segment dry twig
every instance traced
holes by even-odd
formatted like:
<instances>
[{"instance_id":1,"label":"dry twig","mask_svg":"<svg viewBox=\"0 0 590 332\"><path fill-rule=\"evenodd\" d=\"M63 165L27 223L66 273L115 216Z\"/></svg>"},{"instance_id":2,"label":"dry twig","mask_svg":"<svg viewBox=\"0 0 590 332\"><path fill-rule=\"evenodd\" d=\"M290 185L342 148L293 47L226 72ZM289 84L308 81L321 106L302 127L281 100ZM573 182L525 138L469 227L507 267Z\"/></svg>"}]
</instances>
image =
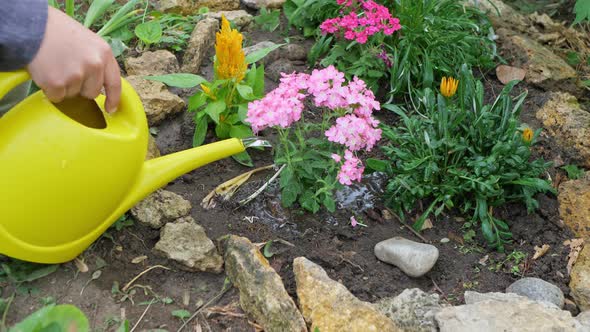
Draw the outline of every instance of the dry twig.
<instances>
[{"instance_id":1,"label":"dry twig","mask_svg":"<svg viewBox=\"0 0 590 332\"><path fill-rule=\"evenodd\" d=\"M140 273L125 285L122 289L123 292L126 292L133 283L143 275L151 270L156 268L160 268L168 270L170 270L170 268L160 265L157 265L150 267Z\"/></svg>"},{"instance_id":2,"label":"dry twig","mask_svg":"<svg viewBox=\"0 0 590 332\"><path fill-rule=\"evenodd\" d=\"M388 212L392 215L404 226L410 230L410 231L424 242L427 243L431 243L430 241L425 238L419 233L412 228L412 227L407 224L394 212L391 209L387 208L386 208Z\"/></svg>"}]
</instances>

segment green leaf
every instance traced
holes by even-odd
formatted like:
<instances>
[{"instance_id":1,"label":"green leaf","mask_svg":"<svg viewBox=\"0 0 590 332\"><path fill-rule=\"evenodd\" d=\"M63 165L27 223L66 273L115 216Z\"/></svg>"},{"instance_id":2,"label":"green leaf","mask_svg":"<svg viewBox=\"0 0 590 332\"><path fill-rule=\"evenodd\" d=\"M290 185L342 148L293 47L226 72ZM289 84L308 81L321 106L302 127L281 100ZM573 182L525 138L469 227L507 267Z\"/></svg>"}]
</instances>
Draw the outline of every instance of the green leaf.
<instances>
[{"instance_id":1,"label":"green leaf","mask_svg":"<svg viewBox=\"0 0 590 332\"><path fill-rule=\"evenodd\" d=\"M584 176L585 173L584 170L579 168L575 165L567 165L560 168L564 169L567 173L567 175L569 179L574 180L579 179Z\"/></svg>"},{"instance_id":2,"label":"green leaf","mask_svg":"<svg viewBox=\"0 0 590 332\"><path fill-rule=\"evenodd\" d=\"M493 244L496 242L496 238L494 235L491 224L490 223L488 218L484 218L486 219L481 220L481 227L482 233L484 237L489 244Z\"/></svg>"},{"instance_id":3,"label":"green leaf","mask_svg":"<svg viewBox=\"0 0 590 332\"><path fill-rule=\"evenodd\" d=\"M326 207L329 212L335 212L336 208L336 203L332 197L328 195L325 196L323 203L325 207Z\"/></svg>"},{"instance_id":4,"label":"green leaf","mask_svg":"<svg viewBox=\"0 0 590 332\"><path fill-rule=\"evenodd\" d=\"M197 110L206 103L207 99L207 95L203 93L196 93L196 94L190 97L189 99L188 110L191 111L195 111Z\"/></svg>"},{"instance_id":5,"label":"green leaf","mask_svg":"<svg viewBox=\"0 0 590 332\"><path fill-rule=\"evenodd\" d=\"M181 88L192 88L197 86L202 83L207 82L207 80L199 75L184 73L178 73L176 74L157 75L149 76L143 76L144 79L161 82L169 86Z\"/></svg>"},{"instance_id":6,"label":"green leaf","mask_svg":"<svg viewBox=\"0 0 590 332\"><path fill-rule=\"evenodd\" d=\"M237 84L237 89L240 96L246 100L253 100L257 98L253 95L253 91L252 87L246 85L240 84L238 86Z\"/></svg>"},{"instance_id":7,"label":"green leaf","mask_svg":"<svg viewBox=\"0 0 590 332\"><path fill-rule=\"evenodd\" d=\"M271 250L272 244L272 239L265 244L263 251L263 254L266 258L270 258L275 255L274 254Z\"/></svg>"},{"instance_id":8,"label":"green leaf","mask_svg":"<svg viewBox=\"0 0 590 332\"><path fill-rule=\"evenodd\" d=\"M191 313L189 311L182 309L178 310L175 310L171 312L172 316L179 318L182 320L183 320L190 317L191 315Z\"/></svg>"},{"instance_id":9,"label":"green leaf","mask_svg":"<svg viewBox=\"0 0 590 332\"><path fill-rule=\"evenodd\" d=\"M265 69L264 64L260 64L260 65L256 70L256 74L255 81L253 87L253 92L255 96L261 97L264 95L265 83L264 79L265 75Z\"/></svg>"},{"instance_id":10,"label":"green leaf","mask_svg":"<svg viewBox=\"0 0 590 332\"><path fill-rule=\"evenodd\" d=\"M281 200L284 207L291 207L296 200L299 193L296 186L287 186L282 189L281 194Z\"/></svg>"},{"instance_id":11,"label":"green leaf","mask_svg":"<svg viewBox=\"0 0 590 332\"><path fill-rule=\"evenodd\" d=\"M575 5L574 8L574 12L576 15L576 17L573 23L574 24L578 24L585 20L590 20L590 0L577 0Z\"/></svg>"},{"instance_id":12,"label":"green leaf","mask_svg":"<svg viewBox=\"0 0 590 332\"><path fill-rule=\"evenodd\" d=\"M312 193L308 191L307 191L300 197L299 201L302 207L307 210L313 213L315 213L319 210L320 206Z\"/></svg>"},{"instance_id":13,"label":"green leaf","mask_svg":"<svg viewBox=\"0 0 590 332\"><path fill-rule=\"evenodd\" d=\"M121 323L121 325L117 328L116 332L129 332L130 330L130 324L128 320L126 320Z\"/></svg>"},{"instance_id":14,"label":"green leaf","mask_svg":"<svg viewBox=\"0 0 590 332\"><path fill-rule=\"evenodd\" d=\"M113 56L116 58L122 55L128 47L119 39L116 39L108 38L107 41L113 53Z\"/></svg>"},{"instance_id":15,"label":"green leaf","mask_svg":"<svg viewBox=\"0 0 590 332\"><path fill-rule=\"evenodd\" d=\"M245 122L247 118L248 108L249 107L245 104L242 104L238 106L238 113L237 113L240 120L240 121Z\"/></svg>"},{"instance_id":16,"label":"green leaf","mask_svg":"<svg viewBox=\"0 0 590 332\"><path fill-rule=\"evenodd\" d=\"M247 64L251 64L256 62L262 59L268 55L269 53L286 44L275 44L275 45L264 48L251 53L247 55L245 60Z\"/></svg>"},{"instance_id":17,"label":"green leaf","mask_svg":"<svg viewBox=\"0 0 590 332\"><path fill-rule=\"evenodd\" d=\"M366 163L367 167L375 171L380 172L385 172L390 169L390 163L386 161L372 158L367 158Z\"/></svg>"},{"instance_id":18,"label":"green leaf","mask_svg":"<svg viewBox=\"0 0 590 332\"><path fill-rule=\"evenodd\" d=\"M216 135L219 138L224 139L229 138L230 133L231 125L225 122L220 122L216 125L215 129Z\"/></svg>"},{"instance_id":19,"label":"green leaf","mask_svg":"<svg viewBox=\"0 0 590 332\"><path fill-rule=\"evenodd\" d=\"M205 140L208 128L208 120L206 116L200 116L196 121L195 131L193 137L193 147L197 147L203 144L204 140Z\"/></svg>"},{"instance_id":20,"label":"green leaf","mask_svg":"<svg viewBox=\"0 0 590 332\"><path fill-rule=\"evenodd\" d=\"M159 42L162 37L162 29L161 25L159 21L151 21L147 22L141 23L136 26L135 31L136 36L146 44L149 45Z\"/></svg>"},{"instance_id":21,"label":"green leaf","mask_svg":"<svg viewBox=\"0 0 590 332\"><path fill-rule=\"evenodd\" d=\"M235 138L245 138L253 136L253 134L251 128L245 125L234 125L230 127L229 135L230 137Z\"/></svg>"},{"instance_id":22,"label":"green leaf","mask_svg":"<svg viewBox=\"0 0 590 332\"><path fill-rule=\"evenodd\" d=\"M114 0L94 0L91 4L87 11L83 25L87 28L90 28L95 21L99 18L102 17L112 4L113 4Z\"/></svg>"},{"instance_id":23,"label":"green leaf","mask_svg":"<svg viewBox=\"0 0 590 332\"><path fill-rule=\"evenodd\" d=\"M217 124L219 124L220 120L220 114L226 109L226 105L224 100L219 100L208 104L203 111L210 116L213 121Z\"/></svg>"},{"instance_id":24,"label":"green leaf","mask_svg":"<svg viewBox=\"0 0 590 332\"><path fill-rule=\"evenodd\" d=\"M572 66L576 66L580 64L581 62L581 60L578 53L576 52L568 52L567 55L567 60L568 64Z\"/></svg>"},{"instance_id":25,"label":"green leaf","mask_svg":"<svg viewBox=\"0 0 590 332\"><path fill-rule=\"evenodd\" d=\"M254 165L252 160L250 156L247 152L248 151L245 151L238 154L232 156L233 159L242 165L249 167L253 167Z\"/></svg>"},{"instance_id":26,"label":"green leaf","mask_svg":"<svg viewBox=\"0 0 590 332\"><path fill-rule=\"evenodd\" d=\"M38 310L24 319L24 320L10 328L7 332L50 331L89 331L90 328L88 320L81 310L72 305L48 305Z\"/></svg>"}]
</instances>

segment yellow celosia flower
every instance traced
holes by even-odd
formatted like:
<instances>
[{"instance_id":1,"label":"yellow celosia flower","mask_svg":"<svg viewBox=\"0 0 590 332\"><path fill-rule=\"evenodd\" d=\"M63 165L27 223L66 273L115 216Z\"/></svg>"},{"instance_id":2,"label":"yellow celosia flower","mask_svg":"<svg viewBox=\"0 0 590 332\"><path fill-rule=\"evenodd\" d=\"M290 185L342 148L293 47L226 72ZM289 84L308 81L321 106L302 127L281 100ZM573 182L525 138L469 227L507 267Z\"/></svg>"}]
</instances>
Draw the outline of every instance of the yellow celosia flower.
<instances>
[{"instance_id":1,"label":"yellow celosia flower","mask_svg":"<svg viewBox=\"0 0 590 332\"><path fill-rule=\"evenodd\" d=\"M214 100L216 100L217 99L215 95L213 94L212 93L210 88L203 84L200 84L200 86L204 93L209 97Z\"/></svg>"},{"instance_id":2,"label":"yellow celosia flower","mask_svg":"<svg viewBox=\"0 0 590 332\"><path fill-rule=\"evenodd\" d=\"M534 134L533 130L529 128L525 128L522 135L523 139L526 143L530 143L532 141Z\"/></svg>"},{"instance_id":3,"label":"yellow celosia flower","mask_svg":"<svg viewBox=\"0 0 590 332\"><path fill-rule=\"evenodd\" d=\"M231 29L229 21L222 14L222 26L220 31L216 35L216 43L215 48L216 52L215 69L216 79L229 79L234 78L239 83L244 77L247 69L247 65L245 61L245 55L242 47L243 35L234 29Z\"/></svg>"},{"instance_id":4,"label":"yellow celosia flower","mask_svg":"<svg viewBox=\"0 0 590 332\"><path fill-rule=\"evenodd\" d=\"M443 77L442 79L440 88L441 94L445 97L449 98L455 95L458 87L459 81L451 77L447 78L448 77Z\"/></svg>"}]
</instances>

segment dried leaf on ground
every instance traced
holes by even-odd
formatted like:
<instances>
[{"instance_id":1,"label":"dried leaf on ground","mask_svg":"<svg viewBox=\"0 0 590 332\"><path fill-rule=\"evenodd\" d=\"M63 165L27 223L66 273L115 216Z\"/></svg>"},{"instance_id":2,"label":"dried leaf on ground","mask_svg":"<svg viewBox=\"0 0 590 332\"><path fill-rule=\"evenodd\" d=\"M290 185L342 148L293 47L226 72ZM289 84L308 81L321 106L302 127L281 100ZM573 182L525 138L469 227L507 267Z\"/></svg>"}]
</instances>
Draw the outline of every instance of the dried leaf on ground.
<instances>
[{"instance_id":1,"label":"dried leaf on ground","mask_svg":"<svg viewBox=\"0 0 590 332\"><path fill-rule=\"evenodd\" d=\"M579 254L583 248L584 244L584 240L580 238L578 239L573 239L564 241L563 245L571 247L570 248L570 252L568 255L568 262L567 267L568 275L570 275L573 267L577 259Z\"/></svg>"},{"instance_id":2,"label":"dried leaf on ground","mask_svg":"<svg viewBox=\"0 0 590 332\"><path fill-rule=\"evenodd\" d=\"M430 218L426 218L421 229L422 230L429 229L433 228L433 226L432 222Z\"/></svg>"},{"instance_id":3,"label":"dried leaf on ground","mask_svg":"<svg viewBox=\"0 0 590 332\"><path fill-rule=\"evenodd\" d=\"M202 200L201 205L204 209L210 209L215 207L217 199L220 198L225 201L229 200L239 188L243 184L255 173L264 170L270 169L274 167L274 165L269 165L267 166L261 167L247 172L237 176L223 183L218 186L212 191Z\"/></svg>"},{"instance_id":4,"label":"dried leaf on ground","mask_svg":"<svg viewBox=\"0 0 590 332\"><path fill-rule=\"evenodd\" d=\"M513 67L504 65L501 65L496 68L496 73L497 77L503 84L507 84L511 81L515 80L519 80L521 81L525 78L526 74L525 70L517 67Z\"/></svg>"},{"instance_id":5,"label":"dried leaf on ground","mask_svg":"<svg viewBox=\"0 0 590 332\"><path fill-rule=\"evenodd\" d=\"M489 260L489 255L486 255L480 259L479 262L480 265L485 266L487 265L487 261Z\"/></svg>"},{"instance_id":6,"label":"dried leaf on ground","mask_svg":"<svg viewBox=\"0 0 590 332\"><path fill-rule=\"evenodd\" d=\"M535 252L533 256L533 260L535 260L545 255L549 249L551 247L547 244L543 244L541 247L537 246L534 247Z\"/></svg>"},{"instance_id":7,"label":"dried leaf on ground","mask_svg":"<svg viewBox=\"0 0 590 332\"><path fill-rule=\"evenodd\" d=\"M74 262L77 268L80 272L85 273L89 271L89 269L87 265L83 260L78 257L76 258L75 258Z\"/></svg>"},{"instance_id":8,"label":"dried leaf on ground","mask_svg":"<svg viewBox=\"0 0 590 332\"><path fill-rule=\"evenodd\" d=\"M144 255L145 256L139 256L132 259L131 263L136 264L138 264L142 262L148 258L148 257Z\"/></svg>"}]
</instances>

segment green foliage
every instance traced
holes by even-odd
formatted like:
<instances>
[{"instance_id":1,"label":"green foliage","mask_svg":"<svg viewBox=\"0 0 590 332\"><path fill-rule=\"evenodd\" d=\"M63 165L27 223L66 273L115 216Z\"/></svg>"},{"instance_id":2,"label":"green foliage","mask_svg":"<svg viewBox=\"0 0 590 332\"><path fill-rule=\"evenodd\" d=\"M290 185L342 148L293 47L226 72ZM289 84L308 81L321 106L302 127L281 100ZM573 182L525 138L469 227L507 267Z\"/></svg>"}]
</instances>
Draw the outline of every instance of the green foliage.
<instances>
[{"instance_id":1,"label":"green foliage","mask_svg":"<svg viewBox=\"0 0 590 332\"><path fill-rule=\"evenodd\" d=\"M479 225L481 232L489 244L502 251L505 243L511 239L508 223L494 217L492 209L509 201L523 201L531 212L539 206L533 195L540 192L555 192L549 182L540 178L550 164L540 160L531 160L530 148L539 132L535 133L531 143L523 139L518 118L526 92L514 99L509 95L517 81L513 81L505 87L492 105L485 104L483 83L475 80L467 66L462 66L458 94L449 99L428 88L420 93L414 114L409 115L399 107L385 106L400 116L400 127L383 126L383 134L390 142L381 148L390 160L367 163L370 168L388 173L390 177L386 193L386 202L402 215L407 211L414 209L418 201L426 201L428 207L413 225L416 230L420 230L425 219L431 214L438 215L444 210L459 207L463 213L472 213L471 223Z\"/></svg>"},{"instance_id":2,"label":"green foliage","mask_svg":"<svg viewBox=\"0 0 590 332\"><path fill-rule=\"evenodd\" d=\"M336 17L340 8L337 4L335 0L287 0L283 6L284 13L287 18L290 25L293 26L302 31L303 35L307 37L315 36L318 30L318 26L324 21L329 18Z\"/></svg>"},{"instance_id":3,"label":"green foliage","mask_svg":"<svg viewBox=\"0 0 590 332\"><path fill-rule=\"evenodd\" d=\"M72 305L48 305L35 312L13 327L9 329L9 332L31 332L54 331L89 331L89 324L88 320L82 311Z\"/></svg>"},{"instance_id":4,"label":"green foliage","mask_svg":"<svg viewBox=\"0 0 590 332\"><path fill-rule=\"evenodd\" d=\"M271 10L267 10L264 6L260 11L258 16L255 17L254 20L257 25L260 29L272 32L278 28L280 24L280 17L281 11L278 9Z\"/></svg>"},{"instance_id":5,"label":"green foliage","mask_svg":"<svg viewBox=\"0 0 590 332\"><path fill-rule=\"evenodd\" d=\"M491 24L485 14L479 10L455 0L388 0L379 2L390 9L393 16L399 18L402 29L391 36L373 35L365 45L331 36L318 36L316 43L310 53L310 62L315 63L318 59L321 66L335 65L340 71L344 71L349 79L354 75L362 79L376 92L378 87L389 81L389 95L393 98L425 88L430 87L443 76L453 76L459 71L462 64L466 64L472 67L493 68L496 49ZM392 64L386 64L378 55L387 57ZM300 11L300 15L315 15Z\"/></svg>"},{"instance_id":6,"label":"green foliage","mask_svg":"<svg viewBox=\"0 0 590 332\"><path fill-rule=\"evenodd\" d=\"M282 45L274 45L248 55L245 60L247 64L251 65L247 71L244 79L238 82L234 79L215 79L208 81L201 76L190 74L174 74L144 77L147 79L159 81L171 86L183 88L201 87L200 91L190 97L188 110L194 114L195 131L193 138L193 147L203 145L210 124L214 124L214 132L219 139L236 138L246 138L253 135L250 125L245 122L248 103L264 97L264 65L257 66L256 62L262 59L272 51ZM233 156L235 160L246 166L252 167L253 163L247 151Z\"/></svg>"},{"instance_id":7,"label":"green foliage","mask_svg":"<svg viewBox=\"0 0 590 332\"><path fill-rule=\"evenodd\" d=\"M576 17L573 23L574 24L579 24L583 22L584 21L590 21L590 0L576 0L576 3L574 8L574 12L576 15Z\"/></svg>"},{"instance_id":8,"label":"green foliage","mask_svg":"<svg viewBox=\"0 0 590 332\"><path fill-rule=\"evenodd\" d=\"M561 168L567 172L567 175L569 179L574 180L579 179L583 177L585 173L584 170L579 168L575 165L568 165L561 167Z\"/></svg>"},{"instance_id":9,"label":"green foliage","mask_svg":"<svg viewBox=\"0 0 590 332\"><path fill-rule=\"evenodd\" d=\"M135 33L138 38L148 46L157 43L161 40L162 36L162 27L159 21L155 20L141 23L135 27Z\"/></svg>"},{"instance_id":10,"label":"green foliage","mask_svg":"<svg viewBox=\"0 0 590 332\"><path fill-rule=\"evenodd\" d=\"M202 18L201 14L185 16L179 14L167 13L162 13L158 11L152 11L149 15L160 23L163 31L162 36L159 41L154 46L167 49L178 52L184 50L187 46L188 42L196 24Z\"/></svg>"},{"instance_id":11,"label":"green foliage","mask_svg":"<svg viewBox=\"0 0 590 332\"><path fill-rule=\"evenodd\" d=\"M185 319L190 317L191 315L191 313L189 311L182 309L178 310L175 310L171 312L172 316L176 317L184 321Z\"/></svg>"}]
</instances>

